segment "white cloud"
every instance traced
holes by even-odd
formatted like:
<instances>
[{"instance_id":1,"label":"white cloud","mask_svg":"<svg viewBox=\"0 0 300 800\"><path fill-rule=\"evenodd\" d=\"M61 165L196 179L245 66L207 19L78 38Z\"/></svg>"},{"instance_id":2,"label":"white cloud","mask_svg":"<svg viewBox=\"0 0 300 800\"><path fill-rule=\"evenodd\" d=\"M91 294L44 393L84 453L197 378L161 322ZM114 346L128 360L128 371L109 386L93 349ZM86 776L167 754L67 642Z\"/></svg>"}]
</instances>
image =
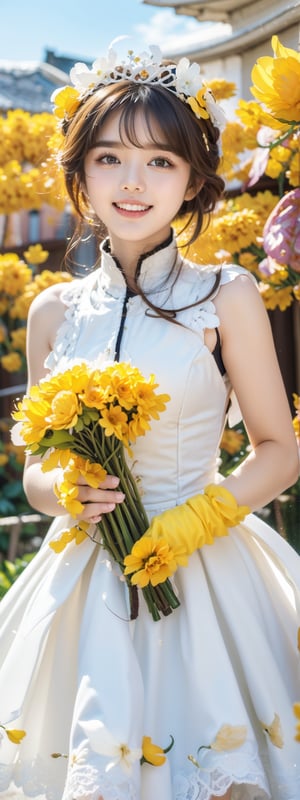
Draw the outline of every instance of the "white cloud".
<instances>
[{"instance_id":1,"label":"white cloud","mask_svg":"<svg viewBox=\"0 0 300 800\"><path fill-rule=\"evenodd\" d=\"M214 40L230 34L231 30L231 26L218 23L200 23L195 20L181 15L177 15L171 10L165 10L154 13L147 24L138 24L133 27L135 36L139 35L145 44L155 44L159 45L163 53L174 53L184 51L188 48L196 47L203 41Z\"/></svg>"}]
</instances>

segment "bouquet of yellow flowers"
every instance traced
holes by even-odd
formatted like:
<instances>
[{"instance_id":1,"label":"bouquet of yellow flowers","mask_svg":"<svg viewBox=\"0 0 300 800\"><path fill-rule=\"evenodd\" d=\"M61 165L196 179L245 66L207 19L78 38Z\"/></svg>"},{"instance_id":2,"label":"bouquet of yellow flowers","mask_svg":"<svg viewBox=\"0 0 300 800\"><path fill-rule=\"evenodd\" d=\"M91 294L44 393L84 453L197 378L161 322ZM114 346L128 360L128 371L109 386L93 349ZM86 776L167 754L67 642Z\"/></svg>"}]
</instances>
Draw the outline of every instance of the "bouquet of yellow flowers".
<instances>
[{"instance_id":1,"label":"bouquet of yellow flowers","mask_svg":"<svg viewBox=\"0 0 300 800\"><path fill-rule=\"evenodd\" d=\"M26 446L27 452L42 457L42 469L46 471L59 467L63 469L63 480L55 489L59 503L78 521L57 540L50 542L50 546L56 552L60 552L73 540L78 544L90 535L88 523L79 519L83 506L78 499L78 477L83 476L87 484L95 488L101 484L108 473L119 477L119 488L125 495L125 500L110 513L104 514L96 527L100 534L100 543L118 564L129 588L131 620L138 615L138 589L126 575L124 560L131 552L134 545L150 526L136 482L128 466L125 455L138 436L144 435L150 427L150 419L159 417L169 399L168 395L155 393L157 386L153 374L147 381L138 369L127 363L115 363L107 365L102 369L83 362L44 379L37 385L32 386L30 392L20 401L12 415L17 422L23 442ZM167 615L180 604L169 579L172 570L160 564L156 575L153 569L151 577L141 588L149 610L154 620L160 619L160 614Z\"/></svg>"}]
</instances>

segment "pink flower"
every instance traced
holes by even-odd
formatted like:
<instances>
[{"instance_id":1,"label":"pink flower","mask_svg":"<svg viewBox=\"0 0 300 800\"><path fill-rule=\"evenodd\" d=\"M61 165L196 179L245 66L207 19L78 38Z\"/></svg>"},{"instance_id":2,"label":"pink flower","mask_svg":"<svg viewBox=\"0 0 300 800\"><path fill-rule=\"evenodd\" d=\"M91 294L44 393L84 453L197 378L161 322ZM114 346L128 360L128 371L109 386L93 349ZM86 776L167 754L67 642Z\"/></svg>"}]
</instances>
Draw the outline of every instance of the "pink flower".
<instances>
[{"instance_id":1,"label":"pink flower","mask_svg":"<svg viewBox=\"0 0 300 800\"><path fill-rule=\"evenodd\" d=\"M265 224L263 234L263 244L265 252L279 263L288 266L297 272L300 272L300 186L290 191L282 197L271 213Z\"/></svg>"}]
</instances>

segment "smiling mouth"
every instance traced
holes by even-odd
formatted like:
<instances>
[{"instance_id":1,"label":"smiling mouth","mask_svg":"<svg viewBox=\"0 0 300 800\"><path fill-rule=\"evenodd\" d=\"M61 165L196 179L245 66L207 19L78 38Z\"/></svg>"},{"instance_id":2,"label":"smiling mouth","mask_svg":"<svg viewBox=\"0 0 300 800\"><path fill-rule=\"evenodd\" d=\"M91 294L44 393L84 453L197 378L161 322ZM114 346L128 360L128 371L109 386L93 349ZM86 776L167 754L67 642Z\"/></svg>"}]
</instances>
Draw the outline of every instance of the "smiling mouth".
<instances>
[{"instance_id":1,"label":"smiling mouth","mask_svg":"<svg viewBox=\"0 0 300 800\"><path fill-rule=\"evenodd\" d=\"M147 212L153 206L147 205L143 205L131 203L114 203L113 205L119 210L129 212L136 212L140 213Z\"/></svg>"}]
</instances>

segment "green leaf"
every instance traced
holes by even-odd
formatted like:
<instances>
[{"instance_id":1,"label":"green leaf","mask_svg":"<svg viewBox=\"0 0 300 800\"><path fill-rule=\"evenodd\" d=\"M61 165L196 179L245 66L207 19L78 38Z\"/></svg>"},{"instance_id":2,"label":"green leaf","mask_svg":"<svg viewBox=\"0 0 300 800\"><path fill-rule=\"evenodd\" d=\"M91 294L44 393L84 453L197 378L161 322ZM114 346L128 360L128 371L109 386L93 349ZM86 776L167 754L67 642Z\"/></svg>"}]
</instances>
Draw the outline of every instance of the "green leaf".
<instances>
[{"instance_id":1,"label":"green leaf","mask_svg":"<svg viewBox=\"0 0 300 800\"><path fill-rule=\"evenodd\" d=\"M8 516L14 514L15 514L15 506L9 500L4 497L0 497L0 515L3 516ZM0 527L1 529L1 524Z\"/></svg>"},{"instance_id":2,"label":"green leaf","mask_svg":"<svg viewBox=\"0 0 300 800\"><path fill-rule=\"evenodd\" d=\"M21 495L23 495L23 486L22 481L18 480L19 481L13 481L10 483L8 483L4 486L3 491L4 496L5 496L9 499L13 499Z\"/></svg>"}]
</instances>

